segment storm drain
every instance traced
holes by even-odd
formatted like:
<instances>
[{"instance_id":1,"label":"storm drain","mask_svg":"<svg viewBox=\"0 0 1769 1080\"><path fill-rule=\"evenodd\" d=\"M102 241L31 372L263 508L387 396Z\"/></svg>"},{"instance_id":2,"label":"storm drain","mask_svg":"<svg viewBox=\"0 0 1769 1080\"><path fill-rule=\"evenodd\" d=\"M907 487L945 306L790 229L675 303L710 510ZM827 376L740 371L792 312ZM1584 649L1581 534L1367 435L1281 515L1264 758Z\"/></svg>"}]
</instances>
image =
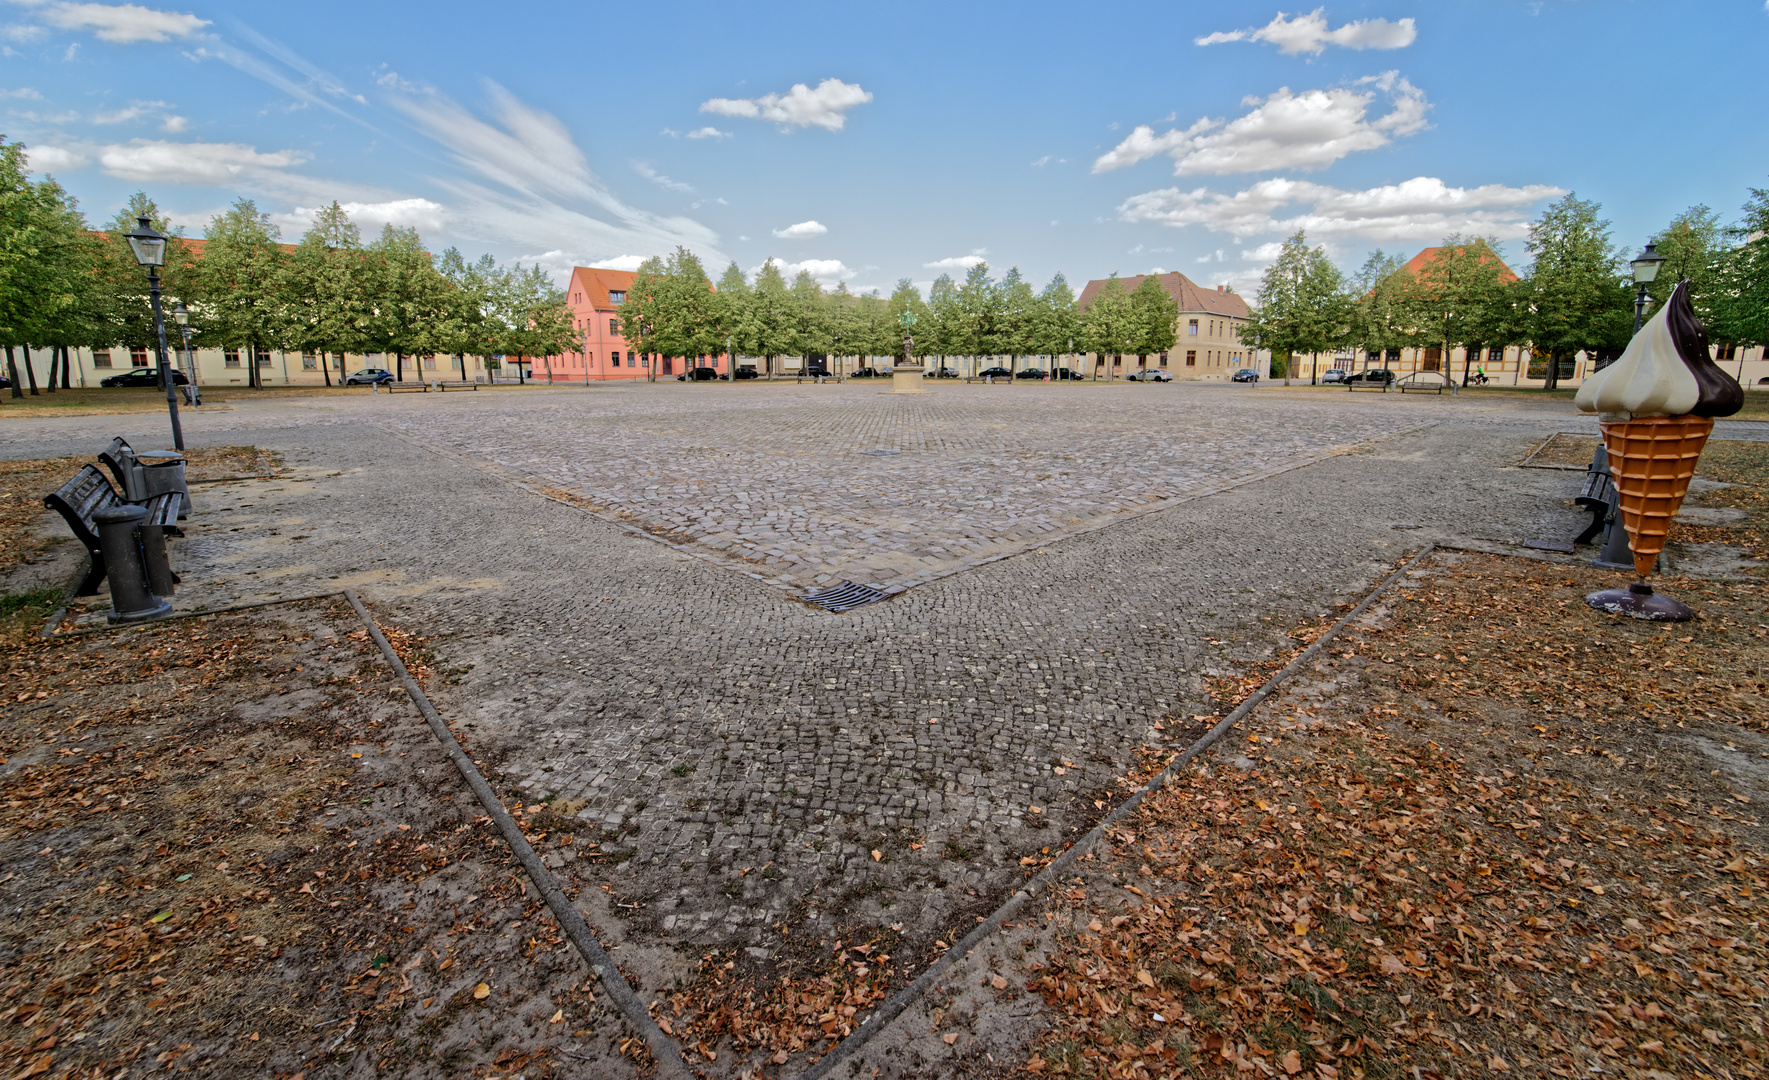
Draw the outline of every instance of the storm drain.
<instances>
[{"instance_id":1,"label":"storm drain","mask_svg":"<svg viewBox=\"0 0 1769 1080\"><path fill-rule=\"evenodd\" d=\"M877 456L881 457L888 456L896 456L901 451L890 449L874 449L876 450L861 451L860 453L867 456Z\"/></svg>"},{"instance_id":2,"label":"storm drain","mask_svg":"<svg viewBox=\"0 0 1769 1080\"><path fill-rule=\"evenodd\" d=\"M833 612L844 612L885 598L886 593L866 585L845 581L840 584L815 590L798 598Z\"/></svg>"}]
</instances>

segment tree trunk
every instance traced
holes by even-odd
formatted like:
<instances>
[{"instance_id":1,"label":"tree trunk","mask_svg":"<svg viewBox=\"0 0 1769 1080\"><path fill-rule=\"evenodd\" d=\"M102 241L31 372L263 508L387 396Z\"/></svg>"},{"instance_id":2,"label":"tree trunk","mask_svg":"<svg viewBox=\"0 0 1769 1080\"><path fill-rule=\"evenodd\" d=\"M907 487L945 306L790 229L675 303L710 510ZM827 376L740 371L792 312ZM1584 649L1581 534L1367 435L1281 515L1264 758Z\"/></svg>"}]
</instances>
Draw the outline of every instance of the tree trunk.
<instances>
[{"instance_id":1,"label":"tree trunk","mask_svg":"<svg viewBox=\"0 0 1769 1080\"><path fill-rule=\"evenodd\" d=\"M1318 350L1311 353L1311 385L1318 385Z\"/></svg>"},{"instance_id":2,"label":"tree trunk","mask_svg":"<svg viewBox=\"0 0 1769 1080\"><path fill-rule=\"evenodd\" d=\"M1549 349L1547 359L1547 367L1544 374L1544 390L1557 390L1559 363L1559 349Z\"/></svg>"},{"instance_id":3,"label":"tree trunk","mask_svg":"<svg viewBox=\"0 0 1769 1080\"><path fill-rule=\"evenodd\" d=\"M1464 371L1461 383L1462 388L1467 388L1469 384L1474 347L1470 346L1465 348Z\"/></svg>"},{"instance_id":4,"label":"tree trunk","mask_svg":"<svg viewBox=\"0 0 1769 1080\"><path fill-rule=\"evenodd\" d=\"M25 344L21 346L23 351L26 373L29 384L31 396L40 396L29 345Z\"/></svg>"},{"instance_id":5,"label":"tree trunk","mask_svg":"<svg viewBox=\"0 0 1769 1080\"><path fill-rule=\"evenodd\" d=\"M62 350L62 389L72 389L70 372L71 360L69 347L63 345Z\"/></svg>"},{"instance_id":6,"label":"tree trunk","mask_svg":"<svg viewBox=\"0 0 1769 1080\"><path fill-rule=\"evenodd\" d=\"M331 387L332 385L330 378L330 364L331 360L330 356L327 352L322 350L318 354L319 364L324 382L324 386Z\"/></svg>"},{"instance_id":7,"label":"tree trunk","mask_svg":"<svg viewBox=\"0 0 1769 1080\"><path fill-rule=\"evenodd\" d=\"M404 353L396 353L396 382L403 382L403 363Z\"/></svg>"},{"instance_id":8,"label":"tree trunk","mask_svg":"<svg viewBox=\"0 0 1769 1080\"><path fill-rule=\"evenodd\" d=\"M20 398L24 397L20 384L20 376L17 365L13 346L6 345L6 355L11 386L10 396L14 398Z\"/></svg>"},{"instance_id":9,"label":"tree trunk","mask_svg":"<svg viewBox=\"0 0 1769 1080\"><path fill-rule=\"evenodd\" d=\"M54 394L57 389L57 370L60 353L60 346L51 346L49 350L49 364L45 389L47 393Z\"/></svg>"}]
</instances>

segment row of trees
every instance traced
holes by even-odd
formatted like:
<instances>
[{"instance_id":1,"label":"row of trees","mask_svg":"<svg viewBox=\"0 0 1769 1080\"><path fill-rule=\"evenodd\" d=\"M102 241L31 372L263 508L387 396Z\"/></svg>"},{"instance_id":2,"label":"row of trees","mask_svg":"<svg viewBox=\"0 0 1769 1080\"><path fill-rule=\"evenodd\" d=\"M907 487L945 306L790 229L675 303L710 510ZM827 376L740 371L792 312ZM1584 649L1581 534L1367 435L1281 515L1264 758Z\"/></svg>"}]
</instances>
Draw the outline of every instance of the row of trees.
<instances>
[{"instance_id":1,"label":"row of trees","mask_svg":"<svg viewBox=\"0 0 1769 1080\"><path fill-rule=\"evenodd\" d=\"M687 358L726 353L761 358L771 374L775 358L786 356L903 356L905 334L911 334L916 355L944 357L1007 356L1012 369L1022 356L1058 356L1078 351L1146 356L1168 350L1175 342L1177 304L1152 276L1131 291L1113 278L1083 314L1072 289L1060 272L1039 292L1014 268L996 280L986 262L971 267L961 282L944 273L933 282L925 299L913 281L902 279L888 298L874 293L855 295L843 284L828 292L803 269L789 283L775 260L768 261L750 278L732 262L714 285L697 255L680 247L666 259L650 259L639 268L619 316L623 335L639 352Z\"/></svg>"},{"instance_id":2,"label":"row of trees","mask_svg":"<svg viewBox=\"0 0 1769 1080\"><path fill-rule=\"evenodd\" d=\"M1247 337L1270 351L1287 380L1299 355L1312 357L1352 347L1383 358L1402 347L1437 348L1446 362L1455 347L1467 349L1461 379L1466 386L1481 348L1528 345L1545 364L1546 386L1553 389L1562 370L1580 350L1601 363L1621 353L1631 335L1636 291L1628 265L1633 251L1615 246L1599 205L1568 193L1531 224L1526 244L1532 263L1521 278L1507 271L1496 241L1487 237L1446 236L1433 258L1409 272L1399 259L1377 249L1354 276L1346 278L1320 246L1310 247L1303 231L1290 237L1263 278ZM1769 193L1753 188L1740 223L1727 228L1706 205L1679 213L1653 240L1666 260L1648 293L1660 304L1679 280L1691 279L1691 295L1713 341L1733 345L1769 345Z\"/></svg>"},{"instance_id":3,"label":"row of trees","mask_svg":"<svg viewBox=\"0 0 1769 1080\"><path fill-rule=\"evenodd\" d=\"M138 192L103 230L91 230L74 200L51 178L32 179L22 145L0 140L0 343L5 346L15 396L39 390L32 348L50 354L48 390L69 386L69 348L153 348L155 337L144 274L123 237L143 214L169 238L162 275L166 306L184 302L201 344L245 352L252 384L258 385L261 356L273 348L316 354L330 384L328 355L386 353L402 379L407 357L445 355L464 356L539 356L561 352L577 340L563 292L537 267L499 267L489 255L469 263L454 247L433 257L414 229L387 225L375 240L364 244L357 227L336 203L318 212L298 244L282 244L278 227L250 200L242 199L208 223L200 256L146 195Z\"/></svg>"}]
</instances>

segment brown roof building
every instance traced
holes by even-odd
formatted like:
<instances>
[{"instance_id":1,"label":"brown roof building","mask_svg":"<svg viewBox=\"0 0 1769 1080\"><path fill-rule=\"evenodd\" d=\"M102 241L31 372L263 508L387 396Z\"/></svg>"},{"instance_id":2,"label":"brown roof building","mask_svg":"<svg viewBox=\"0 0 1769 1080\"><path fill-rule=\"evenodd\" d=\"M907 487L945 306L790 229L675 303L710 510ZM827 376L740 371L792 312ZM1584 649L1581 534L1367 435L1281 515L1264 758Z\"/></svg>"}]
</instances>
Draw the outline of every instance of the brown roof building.
<instances>
[{"instance_id":1,"label":"brown roof building","mask_svg":"<svg viewBox=\"0 0 1769 1080\"><path fill-rule=\"evenodd\" d=\"M1201 287L1177 271L1154 276L1178 306L1175 349L1149 359L1177 379L1226 380L1244 366L1261 369L1254 351L1240 340L1250 315L1248 302L1225 286ZM1082 360L1082 375L1101 378L1119 378L1129 374L1124 357L1090 354ZM1078 309L1084 312L1110 278L1089 281L1078 298ZM1128 295L1141 285L1146 274L1117 279Z\"/></svg>"}]
</instances>

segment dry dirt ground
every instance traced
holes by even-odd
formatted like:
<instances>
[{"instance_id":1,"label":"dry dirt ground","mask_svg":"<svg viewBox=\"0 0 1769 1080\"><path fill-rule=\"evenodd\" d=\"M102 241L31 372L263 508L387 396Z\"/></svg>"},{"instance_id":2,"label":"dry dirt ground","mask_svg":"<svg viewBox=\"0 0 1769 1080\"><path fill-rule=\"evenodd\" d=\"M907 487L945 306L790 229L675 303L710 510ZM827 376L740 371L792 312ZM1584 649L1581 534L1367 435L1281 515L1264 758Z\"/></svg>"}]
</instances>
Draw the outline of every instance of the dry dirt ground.
<instances>
[{"instance_id":1,"label":"dry dirt ground","mask_svg":"<svg viewBox=\"0 0 1769 1080\"><path fill-rule=\"evenodd\" d=\"M1260 706L1220 754L1158 793L1073 876L1024 943L1010 996L1033 995L1047 1006L1045 1033L1015 1063L1040 1076L1299 1075L1333 1077L1589 1076L1764 1076L1769 973L1765 933L1769 779L1769 590L1759 581L1661 583L1702 611L1693 624L1650 624L1593 613L1581 599L1615 575L1518 558L1443 552L1431 559L1405 591L1333 641L1312 671Z\"/></svg>"},{"instance_id":2,"label":"dry dirt ground","mask_svg":"<svg viewBox=\"0 0 1769 1080\"><path fill-rule=\"evenodd\" d=\"M5 698L0 704L0 906L0 1065L9 1077L125 1077L177 1072L235 1076L526 1076L631 1074L639 1051L602 1004L589 976L345 602L338 598L167 623L140 630L37 639L38 620L11 619L3 655ZM602 858L545 809L513 803L518 819L570 889L570 869ZM415 674L427 675L422 648L392 631Z\"/></svg>"}]
</instances>

